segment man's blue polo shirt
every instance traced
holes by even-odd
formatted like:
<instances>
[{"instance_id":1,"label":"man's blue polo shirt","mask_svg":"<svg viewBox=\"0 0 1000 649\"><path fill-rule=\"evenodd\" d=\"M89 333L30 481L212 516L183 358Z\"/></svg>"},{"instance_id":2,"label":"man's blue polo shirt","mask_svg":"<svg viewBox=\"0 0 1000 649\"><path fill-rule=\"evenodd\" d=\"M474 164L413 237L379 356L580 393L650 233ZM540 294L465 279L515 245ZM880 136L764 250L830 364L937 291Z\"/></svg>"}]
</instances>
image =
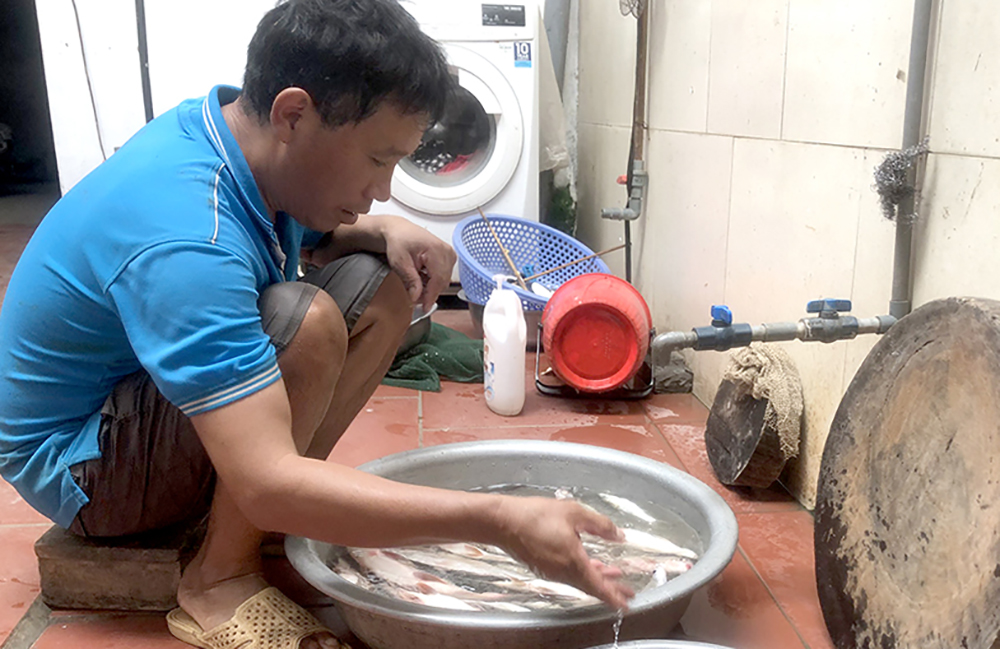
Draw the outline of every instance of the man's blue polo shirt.
<instances>
[{"instance_id":1,"label":"man's blue polo shirt","mask_svg":"<svg viewBox=\"0 0 1000 649\"><path fill-rule=\"evenodd\" d=\"M188 416L212 410L262 389L280 378L275 351L263 329L256 300L265 287L295 276L303 228L281 213L273 226L245 159L223 118L220 105L234 100L239 90L218 86L206 98L188 101L148 124L115 154L75 186L43 219L15 268L0 313L0 475L13 484L27 502L61 526L68 527L88 499L74 481L67 467L99 456L98 433L101 406L121 378L144 368L164 396Z\"/></svg>"}]
</instances>

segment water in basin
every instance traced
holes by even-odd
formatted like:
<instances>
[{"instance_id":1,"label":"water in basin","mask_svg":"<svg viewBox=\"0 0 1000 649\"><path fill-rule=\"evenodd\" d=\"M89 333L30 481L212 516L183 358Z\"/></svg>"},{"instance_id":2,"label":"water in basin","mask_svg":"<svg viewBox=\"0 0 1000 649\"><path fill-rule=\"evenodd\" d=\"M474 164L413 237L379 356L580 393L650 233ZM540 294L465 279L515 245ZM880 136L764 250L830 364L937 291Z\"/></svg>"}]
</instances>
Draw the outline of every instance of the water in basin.
<instances>
[{"instance_id":1,"label":"water in basin","mask_svg":"<svg viewBox=\"0 0 1000 649\"><path fill-rule=\"evenodd\" d=\"M387 550L343 548L329 556L327 565L350 583L375 593L428 606L455 610L521 612L576 609L600 604L597 600L572 587L544 579L532 573L526 566L496 547L466 543L452 543ZM589 555L622 570L624 580L637 592L660 586L691 568L703 552L699 535L675 513L653 502L639 502L604 492L580 487L545 487L521 484L506 484L473 490L517 496L541 496L574 500L609 517L627 535L624 543L609 542L594 536L584 535L584 545Z\"/></svg>"}]
</instances>

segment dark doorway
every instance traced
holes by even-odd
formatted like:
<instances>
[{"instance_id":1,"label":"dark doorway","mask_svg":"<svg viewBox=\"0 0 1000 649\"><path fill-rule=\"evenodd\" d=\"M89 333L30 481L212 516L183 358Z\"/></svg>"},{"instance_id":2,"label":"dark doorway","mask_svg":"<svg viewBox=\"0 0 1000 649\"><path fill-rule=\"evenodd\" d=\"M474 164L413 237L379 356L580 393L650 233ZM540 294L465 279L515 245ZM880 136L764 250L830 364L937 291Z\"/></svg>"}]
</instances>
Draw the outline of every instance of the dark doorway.
<instances>
[{"instance_id":1,"label":"dark doorway","mask_svg":"<svg viewBox=\"0 0 1000 649\"><path fill-rule=\"evenodd\" d=\"M0 19L0 196L57 192L57 169L50 121L39 34L34 0L5 0Z\"/></svg>"}]
</instances>

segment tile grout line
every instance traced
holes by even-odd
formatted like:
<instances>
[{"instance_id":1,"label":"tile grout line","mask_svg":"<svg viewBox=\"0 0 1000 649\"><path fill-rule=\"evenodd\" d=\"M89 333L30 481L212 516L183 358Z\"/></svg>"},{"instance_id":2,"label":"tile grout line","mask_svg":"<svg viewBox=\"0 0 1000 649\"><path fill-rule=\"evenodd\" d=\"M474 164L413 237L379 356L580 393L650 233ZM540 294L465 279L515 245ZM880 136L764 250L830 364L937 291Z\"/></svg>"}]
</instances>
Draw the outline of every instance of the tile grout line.
<instances>
[{"instance_id":1,"label":"tile grout line","mask_svg":"<svg viewBox=\"0 0 1000 649\"><path fill-rule=\"evenodd\" d=\"M646 414L647 426L652 428L669 449L680 464L681 469L686 473L693 476L684 461L671 444L670 442L657 425L647 411Z\"/></svg>"},{"instance_id":2,"label":"tile grout line","mask_svg":"<svg viewBox=\"0 0 1000 649\"><path fill-rule=\"evenodd\" d=\"M809 645L804 638L798 627L791 618L777 598L769 585L760 573L755 565L745 551L741 544L737 543L737 550L750 567L753 572L765 589L778 609L789 624L802 644L804 649L810 649Z\"/></svg>"},{"instance_id":3,"label":"tile grout line","mask_svg":"<svg viewBox=\"0 0 1000 649\"><path fill-rule=\"evenodd\" d=\"M41 596L37 596L28 609L14 627L0 646L0 649L31 649L51 623L52 619L51 615L52 611L42 600Z\"/></svg>"},{"instance_id":4,"label":"tile grout line","mask_svg":"<svg viewBox=\"0 0 1000 649\"><path fill-rule=\"evenodd\" d=\"M684 471L689 475L693 475L682 457L672 445L669 440L660 429L656 422L650 419L650 424L665 443L680 463Z\"/></svg>"},{"instance_id":5,"label":"tile grout line","mask_svg":"<svg viewBox=\"0 0 1000 649\"><path fill-rule=\"evenodd\" d=\"M742 512L738 515L747 516L754 516L770 514L793 513L803 513L808 515L814 520L813 512L807 509L800 503L797 500L793 502L799 506L795 509L779 509L769 510L765 509L753 511Z\"/></svg>"},{"instance_id":6,"label":"tile grout line","mask_svg":"<svg viewBox=\"0 0 1000 649\"><path fill-rule=\"evenodd\" d=\"M495 425L460 426L439 428L423 428L428 432L441 432L494 429L539 428L547 429L552 428L565 428L568 426L593 426L602 424L613 426L642 426L650 423L655 426L655 422L651 421L647 422L645 419L641 421L625 422L600 422L578 423L570 422L559 424L525 423L521 424ZM691 423L671 423L670 425L703 426L703 424ZM632 417L636 415L624 415L630 417Z\"/></svg>"},{"instance_id":7,"label":"tile grout line","mask_svg":"<svg viewBox=\"0 0 1000 649\"><path fill-rule=\"evenodd\" d=\"M785 20L786 20L783 57L781 104L779 120L779 140L784 140L784 121L786 109L788 80L787 79L788 72L789 48L791 25L791 2L786 2L786 11Z\"/></svg>"}]
</instances>

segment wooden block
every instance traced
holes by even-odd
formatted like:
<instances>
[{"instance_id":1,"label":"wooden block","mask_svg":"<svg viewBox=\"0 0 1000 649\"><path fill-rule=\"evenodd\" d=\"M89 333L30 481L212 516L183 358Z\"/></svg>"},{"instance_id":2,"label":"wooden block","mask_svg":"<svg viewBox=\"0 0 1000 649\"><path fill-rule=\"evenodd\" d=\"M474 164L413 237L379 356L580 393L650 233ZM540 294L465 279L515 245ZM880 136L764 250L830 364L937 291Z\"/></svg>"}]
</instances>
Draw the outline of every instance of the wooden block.
<instances>
[{"instance_id":1,"label":"wooden block","mask_svg":"<svg viewBox=\"0 0 1000 649\"><path fill-rule=\"evenodd\" d=\"M733 381L725 380L721 383L707 421L705 436L707 453L715 474L722 484L767 488L778 478L786 462L782 453L778 431L764 422L768 399L754 399L748 392L740 389Z\"/></svg>"}]
</instances>

